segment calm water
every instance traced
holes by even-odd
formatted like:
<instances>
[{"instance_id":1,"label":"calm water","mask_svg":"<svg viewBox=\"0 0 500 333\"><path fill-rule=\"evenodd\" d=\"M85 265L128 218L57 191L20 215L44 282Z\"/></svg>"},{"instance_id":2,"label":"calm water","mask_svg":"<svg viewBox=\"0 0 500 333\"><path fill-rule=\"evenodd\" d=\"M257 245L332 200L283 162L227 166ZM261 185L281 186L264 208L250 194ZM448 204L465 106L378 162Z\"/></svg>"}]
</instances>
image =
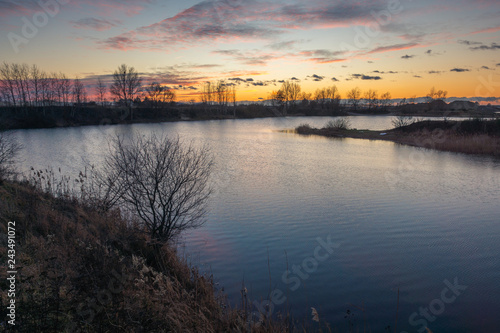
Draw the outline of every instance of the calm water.
<instances>
[{"instance_id":1,"label":"calm water","mask_svg":"<svg viewBox=\"0 0 500 333\"><path fill-rule=\"evenodd\" d=\"M199 144L208 143L216 160L213 182L216 191L212 198L207 224L183 237L185 256L204 271L212 273L233 304L240 302L240 291L244 282L251 300L263 301L273 294L273 312L284 311L287 302L297 318L315 327L311 319L311 307L316 307L321 321L342 332L349 328L345 313L348 308L354 312L354 327L363 328L362 312L348 304L364 305L367 325L374 332L383 332L387 325L394 327L398 287L400 291L398 331L416 332L425 325L435 332L492 332L500 330L500 160L491 158L432 151L397 145L390 142L306 137L276 131L307 123L316 126L323 126L329 118L291 118L194 122L18 131L16 135L24 145L23 168L61 167L64 173L74 175L82 168L84 159L98 164L103 155L107 136L164 131ZM358 117L352 119L353 127L383 130L391 127L389 117ZM328 240L335 245L326 250L318 245ZM453 293L448 285L459 284Z\"/></svg>"}]
</instances>

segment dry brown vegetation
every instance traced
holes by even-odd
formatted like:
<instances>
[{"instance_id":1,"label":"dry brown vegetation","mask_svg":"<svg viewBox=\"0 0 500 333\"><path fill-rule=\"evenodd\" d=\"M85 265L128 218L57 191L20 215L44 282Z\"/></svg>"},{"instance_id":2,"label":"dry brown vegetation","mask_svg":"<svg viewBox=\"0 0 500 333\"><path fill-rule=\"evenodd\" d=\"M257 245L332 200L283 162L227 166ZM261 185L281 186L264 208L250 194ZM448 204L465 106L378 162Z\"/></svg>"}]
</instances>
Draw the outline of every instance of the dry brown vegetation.
<instances>
[{"instance_id":1,"label":"dry brown vegetation","mask_svg":"<svg viewBox=\"0 0 500 333\"><path fill-rule=\"evenodd\" d=\"M352 138L391 141L402 144L437 150L470 154L476 154L500 156L500 120L491 120L474 119L462 121L428 121L402 122L400 127L385 131L358 130L340 129L329 126L319 129L310 127L308 124L304 124L294 129L298 134L309 135L317 135L329 137Z\"/></svg>"},{"instance_id":2,"label":"dry brown vegetation","mask_svg":"<svg viewBox=\"0 0 500 333\"><path fill-rule=\"evenodd\" d=\"M274 324L258 326L245 321L243 312L227 307L223 294L217 291L211 278L203 275L177 256L176 251L169 245L164 245L159 255L151 244L148 234L137 224L121 216L117 209L104 214L73 198L56 198L26 183L3 181L0 185L0 250L2 263L0 281L2 300L0 315L6 319L7 283L6 279L7 221L16 221L16 261L17 268L16 303L16 332L211 332L234 331L273 332L284 331L281 325Z\"/></svg>"}]
</instances>

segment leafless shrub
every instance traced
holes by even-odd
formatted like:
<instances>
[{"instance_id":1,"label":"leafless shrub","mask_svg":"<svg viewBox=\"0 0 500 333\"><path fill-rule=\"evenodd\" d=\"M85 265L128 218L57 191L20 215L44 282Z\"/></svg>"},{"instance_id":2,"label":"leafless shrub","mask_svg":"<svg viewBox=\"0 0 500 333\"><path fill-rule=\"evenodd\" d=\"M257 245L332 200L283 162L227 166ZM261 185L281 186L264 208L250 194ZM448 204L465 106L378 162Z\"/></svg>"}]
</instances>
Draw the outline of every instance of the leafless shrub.
<instances>
[{"instance_id":1,"label":"leafless shrub","mask_svg":"<svg viewBox=\"0 0 500 333\"><path fill-rule=\"evenodd\" d=\"M392 119L392 124L396 130L397 129L407 126L408 126L416 122L415 121L412 116L399 116Z\"/></svg>"},{"instance_id":2,"label":"leafless shrub","mask_svg":"<svg viewBox=\"0 0 500 333\"><path fill-rule=\"evenodd\" d=\"M182 144L179 138L173 139L153 134L149 137L135 136L128 143L122 138L118 137L113 140L110 154L105 160L102 170L96 180L98 186L102 188L109 207L117 205L135 215L146 227L152 239L161 242L166 242L176 236L184 230L200 226L204 221L207 201L211 192L208 182L211 169L213 163L207 147L195 148L192 144L186 145Z\"/></svg>"},{"instance_id":3,"label":"leafless shrub","mask_svg":"<svg viewBox=\"0 0 500 333\"><path fill-rule=\"evenodd\" d=\"M340 117L333 120L330 120L325 126L325 128L329 129L346 130L350 128L351 124L350 119L347 117Z\"/></svg>"}]
</instances>

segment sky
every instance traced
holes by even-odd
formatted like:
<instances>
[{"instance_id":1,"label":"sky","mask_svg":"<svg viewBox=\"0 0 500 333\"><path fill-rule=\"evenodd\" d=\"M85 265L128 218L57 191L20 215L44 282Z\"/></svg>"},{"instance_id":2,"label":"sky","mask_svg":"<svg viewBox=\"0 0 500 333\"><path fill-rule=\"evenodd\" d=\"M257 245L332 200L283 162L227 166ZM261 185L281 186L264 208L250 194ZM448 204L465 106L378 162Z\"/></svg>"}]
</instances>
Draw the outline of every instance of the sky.
<instances>
[{"instance_id":1,"label":"sky","mask_svg":"<svg viewBox=\"0 0 500 333\"><path fill-rule=\"evenodd\" d=\"M432 87L448 91L448 97L480 97L488 102L500 96L500 0L447 0L443 1L413 0L382 0L360 1L322 0L295 1L219 0L194 1L143 0L0 0L0 62L35 64L47 72L62 72L70 77L83 79L89 90L98 76L109 82L110 75L122 63L132 66L141 74L145 83L156 81L176 90L178 100L198 99L202 82L222 79L237 85L237 100L266 100L272 90L278 90L283 79L299 83L304 91L313 93L317 89L336 84L342 97L346 97L348 90L358 86L362 91L373 89L381 93L390 92L393 98L426 96Z\"/></svg>"}]
</instances>

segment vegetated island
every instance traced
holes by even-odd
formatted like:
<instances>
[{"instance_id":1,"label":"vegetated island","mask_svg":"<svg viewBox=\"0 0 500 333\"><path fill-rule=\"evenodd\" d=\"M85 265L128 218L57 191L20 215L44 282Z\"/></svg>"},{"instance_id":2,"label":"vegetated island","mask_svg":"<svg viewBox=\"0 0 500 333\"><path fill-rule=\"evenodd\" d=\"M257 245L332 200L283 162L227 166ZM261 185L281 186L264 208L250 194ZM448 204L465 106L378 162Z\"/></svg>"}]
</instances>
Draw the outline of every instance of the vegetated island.
<instances>
[{"instance_id":1,"label":"vegetated island","mask_svg":"<svg viewBox=\"0 0 500 333\"><path fill-rule=\"evenodd\" d=\"M395 128L383 131L351 129L348 118L338 118L329 122L322 128L314 128L306 124L298 126L293 132L304 135L318 135L328 137L365 139L390 141L401 144L443 151L485 155L500 156L500 119L488 120L478 118L460 121L434 120L414 121L412 117L400 116L393 119Z\"/></svg>"}]
</instances>

